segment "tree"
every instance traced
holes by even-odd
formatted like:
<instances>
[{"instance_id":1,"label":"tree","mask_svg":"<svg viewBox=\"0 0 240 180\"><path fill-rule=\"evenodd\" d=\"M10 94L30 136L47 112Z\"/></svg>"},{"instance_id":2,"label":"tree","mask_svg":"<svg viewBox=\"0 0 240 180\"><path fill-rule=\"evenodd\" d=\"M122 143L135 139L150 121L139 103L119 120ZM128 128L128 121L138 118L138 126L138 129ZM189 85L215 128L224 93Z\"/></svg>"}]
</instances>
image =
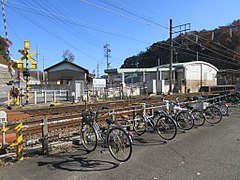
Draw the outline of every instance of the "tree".
<instances>
[{"instance_id":1,"label":"tree","mask_svg":"<svg viewBox=\"0 0 240 180\"><path fill-rule=\"evenodd\" d=\"M73 53L66 49L66 50L63 51L63 55L62 56L64 61L67 60L65 61L73 62L75 58L75 55L74 57Z\"/></svg>"},{"instance_id":2,"label":"tree","mask_svg":"<svg viewBox=\"0 0 240 180\"><path fill-rule=\"evenodd\" d=\"M8 65L9 63L10 58L8 50L10 45L11 45L11 42L7 39L4 38L0 36L0 62L4 64Z\"/></svg>"},{"instance_id":3,"label":"tree","mask_svg":"<svg viewBox=\"0 0 240 180\"><path fill-rule=\"evenodd\" d=\"M240 19L239 19L226 26L221 26L213 30L190 31L183 35L179 35L173 39L174 43L173 42L174 50L178 52L173 55L173 61L174 63L178 62L181 63L194 61L198 58L199 61L204 61L212 64L219 69L239 69L240 67ZM121 68L141 68L156 67L158 64L158 57L161 61L161 65L165 64L169 64L170 54L170 43L168 38L167 40L154 43L149 47L146 48L146 51L142 51L137 55L126 58ZM197 43L196 41L196 37L198 37Z\"/></svg>"}]
</instances>

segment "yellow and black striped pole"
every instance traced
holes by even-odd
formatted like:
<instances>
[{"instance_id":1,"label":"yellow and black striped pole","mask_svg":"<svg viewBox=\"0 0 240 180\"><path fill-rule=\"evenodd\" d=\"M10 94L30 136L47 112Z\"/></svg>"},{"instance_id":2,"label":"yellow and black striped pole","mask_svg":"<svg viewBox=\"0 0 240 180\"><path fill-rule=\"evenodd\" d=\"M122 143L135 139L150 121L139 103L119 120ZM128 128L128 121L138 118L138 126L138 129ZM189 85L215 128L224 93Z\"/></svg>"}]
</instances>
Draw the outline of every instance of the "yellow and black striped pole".
<instances>
[{"instance_id":1,"label":"yellow and black striped pole","mask_svg":"<svg viewBox=\"0 0 240 180\"><path fill-rule=\"evenodd\" d=\"M32 65L32 69L36 69L37 67L36 60L31 57L33 55L37 53L35 52L30 52L29 54L30 46L30 41L24 41L24 50L19 50L18 52L22 54L24 56L18 59L19 61L17 65L19 69L23 68L23 64L25 63L20 62L26 59L26 62L25 71L23 71L23 76L26 77L26 104L30 103L29 102L29 92L30 88L29 83L30 78L29 65L29 59L30 61L30 65Z\"/></svg>"},{"instance_id":2,"label":"yellow and black striped pole","mask_svg":"<svg viewBox=\"0 0 240 180\"><path fill-rule=\"evenodd\" d=\"M21 121L14 129L16 133L16 139L15 143L11 144L11 146L16 146L17 148L16 150L17 160L23 160L23 142L22 127L23 125Z\"/></svg>"},{"instance_id":3,"label":"yellow and black striped pole","mask_svg":"<svg viewBox=\"0 0 240 180\"><path fill-rule=\"evenodd\" d=\"M26 79L26 104L30 103L29 102L29 77L30 79L29 74L29 62L27 54L28 56L28 50L26 50L26 76L27 74Z\"/></svg>"},{"instance_id":4,"label":"yellow and black striped pole","mask_svg":"<svg viewBox=\"0 0 240 180\"><path fill-rule=\"evenodd\" d=\"M26 61L26 104L30 103L29 102L29 81L30 77L29 70L29 64L28 53L30 52L28 52L30 48L30 41L24 41L24 46Z\"/></svg>"}]
</instances>

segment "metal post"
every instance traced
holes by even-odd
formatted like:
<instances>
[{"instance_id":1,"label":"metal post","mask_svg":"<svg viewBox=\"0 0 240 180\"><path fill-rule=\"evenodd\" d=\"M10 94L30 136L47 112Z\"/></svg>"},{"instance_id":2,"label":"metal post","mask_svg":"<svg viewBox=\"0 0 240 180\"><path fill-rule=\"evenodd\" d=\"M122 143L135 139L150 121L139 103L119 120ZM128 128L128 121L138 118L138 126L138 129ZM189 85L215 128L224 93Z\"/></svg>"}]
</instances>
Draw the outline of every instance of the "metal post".
<instances>
[{"instance_id":1,"label":"metal post","mask_svg":"<svg viewBox=\"0 0 240 180\"><path fill-rule=\"evenodd\" d=\"M47 93L45 89L44 94L44 103L47 103Z\"/></svg>"},{"instance_id":2,"label":"metal post","mask_svg":"<svg viewBox=\"0 0 240 180\"><path fill-rule=\"evenodd\" d=\"M159 71L160 67L160 58L158 58L158 62L157 71L156 86L156 94L158 94L158 90L160 78L159 79L160 73Z\"/></svg>"},{"instance_id":3,"label":"metal post","mask_svg":"<svg viewBox=\"0 0 240 180\"><path fill-rule=\"evenodd\" d=\"M66 94L66 101L70 100L69 99L69 91L67 89Z\"/></svg>"},{"instance_id":4,"label":"metal post","mask_svg":"<svg viewBox=\"0 0 240 180\"><path fill-rule=\"evenodd\" d=\"M142 103L142 109L144 115L146 112L146 103Z\"/></svg>"},{"instance_id":5,"label":"metal post","mask_svg":"<svg viewBox=\"0 0 240 180\"><path fill-rule=\"evenodd\" d=\"M53 91L53 102L56 102L56 93L57 92Z\"/></svg>"},{"instance_id":6,"label":"metal post","mask_svg":"<svg viewBox=\"0 0 240 180\"><path fill-rule=\"evenodd\" d=\"M7 104L9 108L10 105L11 98L10 94L10 90L8 93Z\"/></svg>"},{"instance_id":7,"label":"metal post","mask_svg":"<svg viewBox=\"0 0 240 180\"><path fill-rule=\"evenodd\" d=\"M170 19L170 35L169 33L170 37L170 56L169 71L169 93L173 92L172 91L172 69L173 55L173 48L172 33L173 35L172 30L172 19Z\"/></svg>"},{"instance_id":8,"label":"metal post","mask_svg":"<svg viewBox=\"0 0 240 180\"><path fill-rule=\"evenodd\" d=\"M112 110L112 115L111 116L112 120L115 120L115 109Z\"/></svg>"},{"instance_id":9,"label":"metal post","mask_svg":"<svg viewBox=\"0 0 240 180\"><path fill-rule=\"evenodd\" d=\"M43 77L43 84L45 84L45 78L44 65L44 61L45 59L43 57L43 75L42 73Z\"/></svg>"},{"instance_id":10,"label":"metal post","mask_svg":"<svg viewBox=\"0 0 240 180\"><path fill-rule=\"evenodd\" d=\"M16 136L17 150L16 149L17 160L23 160L23 147L24 149L23 142L23 136L22 131L23 123L20 121L18 125L14 128L16 132Z\"/></svg>"},{"instance_id":11,"label":"metal post","mask_svg":"<svg viewBox=\"0 0 240 180\"><path fill-rule=\"evenodd\" d=\"M170 56L169 71L169 93L172 92L172 71L173 55L173 44L172 35L175 33L184 33L182 32L186 33L189 29L190 31L190 23L183 24L173 27L172 24L172 19L170 19ZM173 29L176 29L178 28L177 32L176 30L173 31Z\"/></svg>"},{"instance_id":12,"label":"metal post","mask_svg":"<svg viewBox=\"0 0 240 180\"><path fill-rule=\"evenodd\" d=\"M6 132L4 131L2 131L2 147L4 147L6 143ZM3 122L2 125L2 129L5 129L6 125L5 127L5 122Z\"/></svg>"},{"instance_id":13,"label":"metal post","mask_svg":"<svg viewBox=\"0 0 240 180\"><path fill-rule=\"evenodd\" d=\"M34 104L37 104L37 93L38 92L34 91Z\"/></svg>"},{"instance_id":14,"label":"metal post","mask_svg":"<svg viewBox=\"0 0 240 180\"><path fill-rule=\"evenodd\" d=\"M200 77L201 75L200 80L200 89L202 86L202 80L203 82L202 77L202 63L200 66Z\"/></svg>"},{"instance_id":15,"label":"metal post","mask_svg":"<svg viewBox=\"0 0 240 180\"><path fill-rule=\"evenodd\" d=\"M47 122L48 122L47 118L44 118L42 121L42 154L48 154L48 126Z\"/></svg>"}]
</instances>

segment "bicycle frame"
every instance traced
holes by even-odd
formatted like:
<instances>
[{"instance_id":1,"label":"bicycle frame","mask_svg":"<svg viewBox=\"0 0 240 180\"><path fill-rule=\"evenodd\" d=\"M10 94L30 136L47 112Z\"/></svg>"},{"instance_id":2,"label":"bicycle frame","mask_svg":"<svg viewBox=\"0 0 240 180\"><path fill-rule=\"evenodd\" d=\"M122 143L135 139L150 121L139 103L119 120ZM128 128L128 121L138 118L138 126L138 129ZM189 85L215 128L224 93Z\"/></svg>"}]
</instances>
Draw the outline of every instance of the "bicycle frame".
<instances>
[{"instance_id":1,"label":"bicycle frame","mask_svg":"<svg viewBox=\"0 0 240 180\"><path fill-rule=\"evenodd\" d=\"M143 114L144 121L147 123L150 123L147 125L151 124L149 125L154 129L155 126L153 117L154 115L151 116L145 112Z\"/></svg>"},{"instance_id":2,"label":"bicycle frame","mask_svg":"<svg viewBox=\"0 0 240 180\"><path fill-rule=\"evenodd\" d=\"M94 131L95 129L95 131L97 135L97 139L98 141L101 140L105 140L106 138L107 137L102 135L104 135L100 127L96 122L97 121L93 121L93 126L92 124Z\"/></svg>"},{"instance_id":3,"label":"bicycle frame","mask_svg":"<svg viewBox=\"0 0 240 180\"><path fill-rule=\"evenodd\" d=\"M176 123L175 119L178 114L179 113L183 111L188 111L187 109L180 107L181 106L177 103L169 102L170 101L165 101L165 108L166 106L165 110L167 111L165 111L167 115L171 116ZM172 112L169 108L172 106L173 107L173 111Z\"/></svg>"}]
</instances>

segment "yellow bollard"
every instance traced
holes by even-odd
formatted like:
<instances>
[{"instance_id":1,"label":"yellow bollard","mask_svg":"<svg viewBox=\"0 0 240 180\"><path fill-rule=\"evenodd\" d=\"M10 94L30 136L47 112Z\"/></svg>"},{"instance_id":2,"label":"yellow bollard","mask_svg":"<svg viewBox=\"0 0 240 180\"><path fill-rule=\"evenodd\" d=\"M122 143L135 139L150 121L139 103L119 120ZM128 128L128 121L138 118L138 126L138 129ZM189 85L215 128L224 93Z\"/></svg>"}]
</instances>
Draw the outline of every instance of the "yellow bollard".
<instances>
[{"instance_id":1,"label":"yellow bollard","mask_svg":"<svg viewBox=\"0 0 240 180\"><path fill-rule=\"evenodd\" d=\"M9 108L10 105L11 98L10 94L10 90L8 93L7 104Z\"/></svg>"}]
</instances>

